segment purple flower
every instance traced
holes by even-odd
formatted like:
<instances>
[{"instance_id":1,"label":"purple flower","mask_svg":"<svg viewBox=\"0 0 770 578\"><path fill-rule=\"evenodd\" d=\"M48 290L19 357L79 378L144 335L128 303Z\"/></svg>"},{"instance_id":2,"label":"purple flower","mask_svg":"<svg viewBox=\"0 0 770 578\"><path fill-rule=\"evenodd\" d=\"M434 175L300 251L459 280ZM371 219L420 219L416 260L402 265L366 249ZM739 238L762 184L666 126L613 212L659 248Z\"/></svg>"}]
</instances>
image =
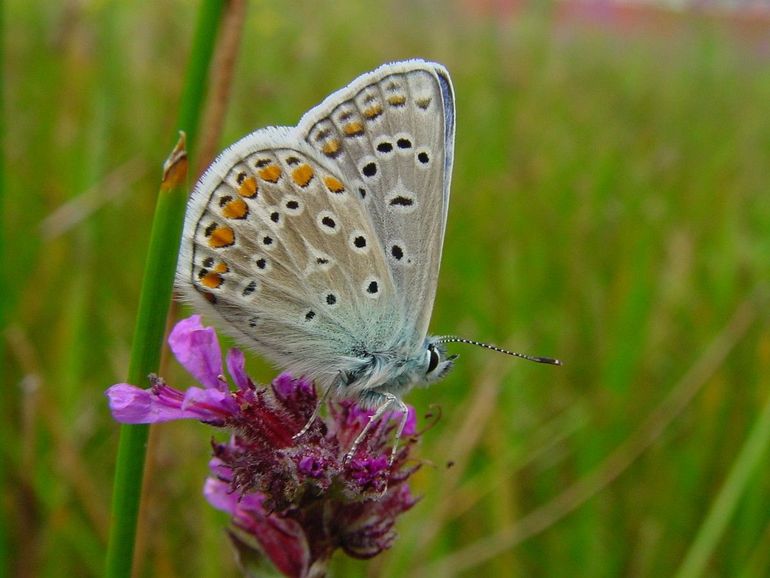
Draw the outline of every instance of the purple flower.
<instances>
[{"instance_id":1,"label":"purple flower","mask_svg":"<svg viewBox=\"0 0 770 578\"><path fill-rule=\"evenodd\" d=\"M338 548L356 558L371 558L394 543L396 517L416 504L406 481L420 467L408 458L417 438L414 413L411 407L398 452L389 464L394 435L401 415L386 414L349 459L345 459L347 452L373 414L350 401L330 402L328 417L316 417L303 437L292 439L309 421L319 401L313 383L284 374L278 376L269 387L258 388L246 374L243 353L231 349L226 356L227 369L236 389L230 389L224 371L219 343L213 329L201 326L199 315L179 322L169 336L169 345L180 363L204 386L180 391L167 385L160 377L150 376L151 388L146 390L127 384L116 384L106 391L114 418L122 423L153 423L177 419L195 419L230 431L228 442L214 442L211 474L204 486L204 496L215 507L231 514L231 538L245 567L268 559L285 577L321 576L333 552Z\"/></svg>"}]
</instances>

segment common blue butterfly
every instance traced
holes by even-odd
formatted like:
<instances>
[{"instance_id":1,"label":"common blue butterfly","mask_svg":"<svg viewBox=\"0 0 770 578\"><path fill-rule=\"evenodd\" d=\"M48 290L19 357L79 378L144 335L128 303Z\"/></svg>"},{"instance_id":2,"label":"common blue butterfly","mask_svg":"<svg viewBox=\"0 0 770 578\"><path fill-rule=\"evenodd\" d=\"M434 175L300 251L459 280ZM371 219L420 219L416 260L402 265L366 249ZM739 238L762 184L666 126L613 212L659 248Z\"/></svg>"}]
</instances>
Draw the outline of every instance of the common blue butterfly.
<instances>
[{"instance_id":1,"label":"common blue butterfly","mask_svg":"<svg viewBox=\"0 0 770 578\"><path fill-rule=\"evenodd\" d=\"M453 88L445 67L419 59L387 64L361 76L307 112L296 127L269 127L253 132L225 150L199 180L188 203L176 283L185 298L237 340L293 374L311 378L329 396L354 399L377 410L369 425L390 408L407 414L401 396L416 384L434 382L449 372L455 356L446 357L445 344L454 341L473 343L536 361L558 363L550 358L535 358L459 338L427 336L436 289L447 217L454 149L455 115Z\"/></svg>"}]
</instances>

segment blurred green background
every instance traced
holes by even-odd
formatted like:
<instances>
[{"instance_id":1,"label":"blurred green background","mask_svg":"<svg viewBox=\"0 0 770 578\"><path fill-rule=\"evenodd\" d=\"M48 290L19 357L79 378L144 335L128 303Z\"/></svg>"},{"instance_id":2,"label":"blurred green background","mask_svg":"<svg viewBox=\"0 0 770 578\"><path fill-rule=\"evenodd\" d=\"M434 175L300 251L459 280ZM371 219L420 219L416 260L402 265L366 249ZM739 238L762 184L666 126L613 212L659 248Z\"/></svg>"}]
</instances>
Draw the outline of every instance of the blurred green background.
<instances>
[{"instance_id":1,"label":"blurred green background","mask_svg":"<svg viewBox=\"0 0 770 578\"><path fill-rule=\"evenodd\" d=\"M361 3L348 0L296 3L265 1L249 2L220 148L265 124L292 124L325 95L385 61L418 56L444 63L452 73L457 99L456 165L443 265L432 328L564 360L564 368L537 366L460 345L457 369L442 383L407 397L421 415L440 405L443 418L425 434L418 453L426 462L412 486L424 499L398 522L400 537L392 550L367 563L336 557L336 576L673 576L689 552L706 552L705 576L770 576L770 475L767 442L770 357L767 292L770 241L770 21L740 15L617 9L609 2L583 9L558 3L438 2ZM176 138L177 112L197 8L194 2L11 1L4 3L5 192L2 309L4 321L1 411L4 563L14 577L101 576L119 427L111 420L103 391L126 376L139 288L162 163ZM190 421L154 427L138 556L141 576L237 577L222 516L201 498L213 430ZM173 361L164 375L171 384L186 388L192 381ZM253 372L267 382L275 372L254 358Z\"/></svg>"}]
</instances>

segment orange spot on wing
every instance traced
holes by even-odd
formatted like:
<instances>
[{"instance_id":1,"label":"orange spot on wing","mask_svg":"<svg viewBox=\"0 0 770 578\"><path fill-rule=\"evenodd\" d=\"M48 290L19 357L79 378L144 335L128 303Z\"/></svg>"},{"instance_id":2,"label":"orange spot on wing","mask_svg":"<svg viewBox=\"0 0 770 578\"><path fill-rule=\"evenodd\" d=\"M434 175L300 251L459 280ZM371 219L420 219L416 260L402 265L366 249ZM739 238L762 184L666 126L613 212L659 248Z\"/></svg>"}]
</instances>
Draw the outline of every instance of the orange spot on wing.
<instances>
[{"instance_id":1,"label":"orange spot on wing","mask_svg":"<svg viewBox=\"0 0 770 578\"><path fill-rule=\"evenodd\" d=\"M259 171L259 176L264 180L268 182L275 183L278 181L281 176L282 172L280 167L276 165L270 165Z\"/></svg>"},{"instance_id":2,"label":"orange spot on wing","mask_svg":"<svg viewBox=\"0 0 770 578\"><path fill-rule=\"evenodd\" d=\"M389 97L388 96L387 100L389 104L396 107L404 105L406 101L406 97L402 95L393 95Z\"/></svg>"},{"instance_id":3,"label":"orange spot on wing","mask_svg":"<svg viewBox=\"0 0 770 578\"><path fill-rule=\"evenodd\" d=\"M383 110L382 105L376 104L369 107L363 111L363 116L369 120L373 120L382 114Z\"/></svg>"},{"instance_id":4,"label":"orange spot on wing","mask_svg":"<svg viewBox=\"0 0 770 578\"><path fill-rule=\"evenodd\" d=\"M223 206L222 213L226 218L235 219L243 219L248 215L249 211L248 206L242 198L234 198Z\"/></svg>"},{"instance_id":5,"label":"orange spot on wing","mask_svg":"<svg viewBox=\"0 0 770 578\"><path fill-rule=\"evenodd\" d=\"M224 248L233 245L235 240L234 231L229 227L218 226L210 233L208 242L210 247L217 248Z\"/></svg>"},{"instance_id":6,"label":"orange spot on wing","mask_svg":"<svg viewBox=\"0 0 770 578\"><path fill-rule=\"evenodd\" d=\"M292 172L292 179L294 183L303 188L307 186L314 176L314 172L311 166L307 164L303 164L298 167Z\"/></svg>"},{"instance_id":7,"label":"orange spot on wing","mask_svg":"<svg viewBox=\"0 0 770 578\"><path fill-rule=\"evenodd\" d=\"M215 289L219 287L223 284L224 280L220 274L216 272L208 272L200 278L200 282L203 286L211 289Z\"/></svg>"},{"instance_id":8,"label":"orange spot on wing","mask_svg":"<svg viewBox=\"0 0 770 578\"><path fill-rule=\"evenodd\" d=\"M258 189L257 180L253 177L246 177L242 182L238 190L238 194L244 197L248 198L252 198L257 195Z\"/></svg>"},{"instance_id":9,"label":"orange spot on wing","mask_svg":"<svg viewBox=\"0 0 770 578\"><path fill-rule=\"evenodd\" d=\"M353 121L343 126L343 131L346 136L350 137L359 136L364 134L364 129L363 124L359 121Z\"/></svg>"},{"instance_id":10,"label":"orange spot on wing","mask_svg":"<svg viewBox=\"0 0 770 578\"><path fill-rule=\"evenodd\" d=\"M220 261L213 268L215 272L220 273L226 273L230 270L229 269L228 265L225 263Z\"/></svg>"},{"instance_id":11,"label":"orange spot on wing","mask_svg":"<svg viewBox=\"0 0 770 578\"><path fill-rule=\"evenodd\" d=\"M331 139L324 144L322 148L322 152L326 155L332 157L337 155L341 149L341 144L340 140L336 139Z\"/></svg>"},{"instance_id":12,"label":"orange spot on wing","mask_svg":"<svg viewBox=\"0 0 770 578\"><path fill-rule=\"evenodd\" d=\"M334 177L330 176L326 176L324 179L324 183L329 190L334 193L341 193L345 191L345 187L344 187L343 183Z\"/></svg>"}]
</instances>

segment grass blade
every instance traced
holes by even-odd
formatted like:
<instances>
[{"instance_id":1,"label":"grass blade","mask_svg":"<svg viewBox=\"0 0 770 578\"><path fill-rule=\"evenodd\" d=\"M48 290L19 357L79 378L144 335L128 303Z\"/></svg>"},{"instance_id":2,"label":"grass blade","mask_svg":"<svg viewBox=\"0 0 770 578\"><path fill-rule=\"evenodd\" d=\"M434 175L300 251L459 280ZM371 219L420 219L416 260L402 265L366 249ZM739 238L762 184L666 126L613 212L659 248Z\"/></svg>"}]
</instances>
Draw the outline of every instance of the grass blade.
<instances>
[{"instance_id":1,"label":"grass blade","mask_svg":"<svg viewBox=\"0 0 770 578\"><path fill-rule=\"evenodd\" d=\"M739 453L723 486L707 515L681 565L674 577L678 578L695 578L704 574L705 567L734 512L753 475L770 446L770 395L766 403Z\"/></svg>"}]
</instances>

